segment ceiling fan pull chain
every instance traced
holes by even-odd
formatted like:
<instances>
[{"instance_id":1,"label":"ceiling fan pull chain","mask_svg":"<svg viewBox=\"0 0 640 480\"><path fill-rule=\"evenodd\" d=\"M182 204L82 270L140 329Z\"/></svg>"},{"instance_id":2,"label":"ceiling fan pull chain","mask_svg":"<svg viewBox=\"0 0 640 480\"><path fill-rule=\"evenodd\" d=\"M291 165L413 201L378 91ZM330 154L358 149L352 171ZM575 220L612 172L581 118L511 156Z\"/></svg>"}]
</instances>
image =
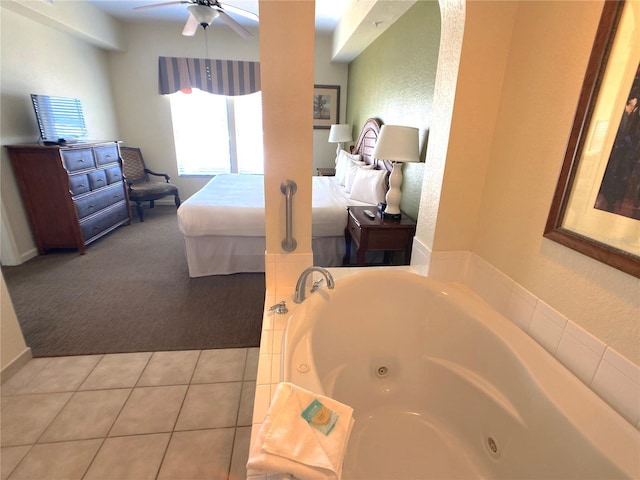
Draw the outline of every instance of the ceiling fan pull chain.
<instances>
[{"instance_id":1,"label":"ceiling fan pull chain","mask_svg":"<svg viewBox=\"0 0 640 480\"><path fill-rule=\"evenodd\" d=\"M209 61L208 44L208 36L207 29L204 29L205 49L205 59ZM206 68L206 70L207 80L211 81L212 78L210 65L209 62L205 62Z\"/></svg>"}]
</instances>

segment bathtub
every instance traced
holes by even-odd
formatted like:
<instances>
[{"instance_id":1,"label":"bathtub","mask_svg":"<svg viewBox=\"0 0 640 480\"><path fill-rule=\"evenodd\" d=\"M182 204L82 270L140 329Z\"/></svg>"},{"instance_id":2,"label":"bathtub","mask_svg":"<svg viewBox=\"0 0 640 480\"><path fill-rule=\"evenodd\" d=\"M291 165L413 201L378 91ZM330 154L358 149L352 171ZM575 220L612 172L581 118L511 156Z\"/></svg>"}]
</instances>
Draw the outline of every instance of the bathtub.
<instances>
[{"instance_id":1,"label":"bathtub","mask_svg":"<svg viewBox=\"0 0 640 480\"><path fill-rule=\"evenodd\" d=\"M640 477L640 433L526 334L461 285L440 283L409 272L376 270L339 278L333 291L322 288L311 295L291 314L283 337L281 378L354 407L355 423L345 456L343 478L347 480L454 478L467 479L615 479Z\"/></svg>"}]
</instances>

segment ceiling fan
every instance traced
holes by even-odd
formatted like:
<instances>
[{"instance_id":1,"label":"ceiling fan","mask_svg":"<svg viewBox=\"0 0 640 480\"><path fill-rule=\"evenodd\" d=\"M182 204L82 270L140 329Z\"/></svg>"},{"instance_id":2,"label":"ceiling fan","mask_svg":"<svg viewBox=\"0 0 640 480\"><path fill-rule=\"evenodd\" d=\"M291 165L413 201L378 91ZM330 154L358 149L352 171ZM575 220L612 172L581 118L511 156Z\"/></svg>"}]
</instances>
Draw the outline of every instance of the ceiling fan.
<instances>
[{"instance_id":1,"label":"ceiling fan","mask_svg":"<svg viewBox=\"0 0 640 480\"><path fill-rule=\"evenodd\" d=\"M188 5L187 8L189 16L182 32L186 36L194 36L199 25L206 29L217 17L223 21L238 34L245 39L249 39L253 38L253 34L230 16L227 12L243 16L257 22L259 17L256 14L240 8L225 4L224 6L217 0L177 0L163 3L147 5L133 8L136 10L142 10L180 4Z\"/></svg>"}]
</instances>

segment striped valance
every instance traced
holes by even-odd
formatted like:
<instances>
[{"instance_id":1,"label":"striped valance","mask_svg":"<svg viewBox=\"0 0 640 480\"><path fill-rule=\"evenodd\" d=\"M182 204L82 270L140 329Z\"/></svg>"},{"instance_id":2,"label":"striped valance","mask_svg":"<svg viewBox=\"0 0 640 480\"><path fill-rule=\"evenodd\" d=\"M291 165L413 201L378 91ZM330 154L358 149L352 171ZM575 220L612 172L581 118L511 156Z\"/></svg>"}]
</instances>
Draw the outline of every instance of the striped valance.
<instances>
[{"instance_id":1,"label":"striped valance","mask_svg":"<svg viewBox=\"0 0 640 480\"><path fill-rule=\"evenodd\" d=\"M260 91L260 66L258 62L168 57L159 57L159 88L160 94L170 94L179 91L190 92L193 87L215 94L228 96L245 95Z\"/></svg>"}]
</instances>

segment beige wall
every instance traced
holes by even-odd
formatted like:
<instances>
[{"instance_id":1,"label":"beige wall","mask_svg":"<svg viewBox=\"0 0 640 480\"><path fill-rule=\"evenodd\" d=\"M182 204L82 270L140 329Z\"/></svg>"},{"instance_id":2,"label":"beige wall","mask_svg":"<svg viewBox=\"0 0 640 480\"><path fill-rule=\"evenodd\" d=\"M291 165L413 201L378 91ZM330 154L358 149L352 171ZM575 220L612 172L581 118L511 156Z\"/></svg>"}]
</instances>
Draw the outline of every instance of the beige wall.
<instances>
[{"instance_id":1,"label":"beige wall","mask_svg":"<svg viewBox=\"0 0 640 480\"><path fill-rule=\"evenodd\" d=\"M108 73L106 55L104 51L83 40L40 23L6 8L4 1L0 10L0 87L0 141L2 145L18 143L32 143L38 140L37 127L29 94L36 93L79 97L84 104L88 132L95 138L116 138L118 134ZM0 151L0 183L2 222L2 249L1 260L4 265L16 264L36 253L30 230L5 148ZM2 278L0 307L1 365L3 369L25 350L26 346L5 285Z\"/></svg>"},{"instance_id":2,"label":"beige wall","mask_svg":"<svg viewBox=\"0 0 640 480\"><path fill-rule=\"evenodd\" d=\"M585 67L601 7L601 2L468 2L460 67L461 76L455 94L451 134L433 138L434 162L428 166L425 182L423 201L433 191L437 197L435 212L422 205L418 235L437 250L472 250L539 297L633 361L640 365L640 335L637 317L640 306L640 281L541 237L563 155ZM1 21L2 48L0 134L3 143L33 140L34 124L25 95L32 91L58 86L62 94L76 92L102 115L92 120L92 131L107 136L118 135L106 73L105 59L101 51L56 31L3 9ZM15 237L24 252L32 243L4 151L2 155L2 202ZM142 142L153 128L139 118L126 125L137 133L130 140ZM118 69L121 58L111 59L108 66L127 88L124 74L132 74L136 67ZM135 109L120 111L127 102L116 95L119 123L135 113ZM438 68L444 71L442 84L456 85L456 68ZM446 113L432 112L439 124L448 125ZM442 168L442 195L438 183L428 184ZM446 1L447 8L464 9L464 2ZM384 117L402 119L400 111ZM60 68L59 56L66 57L65 68ZM456 53L446 51L445 59L456 57ZM308 171L312 161L305 158L304 165ZM361 115L380 116L374 110ZM386 103L392 111L394 97ZM156 139L149 137L149 149Z\"/></svg>"},{"instance_id":3,"label":"beige wall","mask_svg":"<svg viewBox=\"0 0 640 480\"><path fill-rule=\"evenodd\" d=\"M4 1L0 15L2 42L0 132L2 144L36 142L38 134L29 98L30 92L78 97L82 99L91 139L122 139L125 145L140 146L150 168L156 171L167 172L180 189L182 200L188 198L206 183L211 177L178 177L168 97L157 94L157 56L205 56L205 36L200 32L193 37L181 36L182 23L152 24L123 23L120 29L122 50L102 50L77 37L5 8ZM5 220L15 241L15 262L9 252L9 245L3 243L2 261L6 265L19 263L36 254L28 223L10 165L3 148L1 160L1 177L2 201L7 212ZM345 119L348 69L346 64L330 63L331 37L319 34L314 54L308 53L307 58L314 58L315 84L341 85L341 120ZM259 61L259 36L248 42L225 27L207 31L209 57ZM335 158L335 144L328 143L328 130L313 130L313 145L312 162L306 167L310 176L317 167L332 166Z\"/></svg>"},{"instance_id":4,"label":"beige wall","mask_svg":"<svg viewBox=\"0 0 640 480\"><path fill-rule=\"evenodd\" d=\"M434 235L434 250L472 250L521 285L634 362L640 365L640 336L638 316L640 309L640 281L542 237L543 230L562 161L585 69L602 6L601 2L472 2L468 3L458 83L438 219Z\"/></svg>"},{"instance_id":5,"label":"beige wall","mask_svg":"<svg viewBox=\"0 0 640 480\"><path fill-rule=\"evenodd\" d=\"M200 29L193 38L181 36L182 25L174 23L159 24L129 23L124 25L123 32L126 48L123 52L109 52L109 67L120 131L125 145L138 146L142 149L146 161L152 170L166 172L178 186L183 200L191 196L209 181L211 177L178 177L169 98L158 93L158 56L205 57L208 50L209 58L260 61L260 42L257 29L250 28L255 35L254 39L244 40L228 28L210 28L205 37ZM342 85L342 93L345 98L348 72L346 64L330 64L330 36L318 36L318 50L314 56L311 49L307 55L306 59L313 59L318 72L315 82L321 84ZM335 157L335 145L327 143L328 130L313 130L314 145L313 164L307 167L310 176L316 166L330 166Z\"/></svg>"},{"instance_id":6,"label":"beige wall","mask_svg":"<svg viewBox=\"0 0 640 480\"><path fill-rule=\"evenodd\" d=\"M284 180L291 179L297 184L293 213L293 235L298 245L296 253L311 253L311 193L311 180L310 171L313 155L313 121L310 113L313 102L314 64L310 59L314 58L314 38L313 27L315 12L315 2L294 2L260 1L261 26L260 30L265 168L266 245L267 253L282 253L281 242L284 237L285 225L284 197L279 187ZM289 26L285 29L281 28L282 24Z\"/></svg>"},{"instance_id":7,"label":"beige wall","mask_svg":"<svg viewBox=\"0 0 640 480\"><path fill-rule=\"evenodd\" d=\"M332 35L315 35L314 56L315 60L314 65L314 84L323 85L340 85L340 102L339 123L345 123L347 118L348 79L349 75L348 63L331 62L332 48ZM316 168L327 167L335 167L335 161L336 143L328 143L329 129L313 129L313 173L315 174Z\"/></svg>"},{"instance_id":8,"label":"beige wall","mask_svg":"<svg viewBox=\"0 0 640 480\"><path fill-rule=\"evenodd\" d=\"M113 105L106 52L83 41L2 7L0 18L1 67L0 72L0 141L2 145L18 143L32 143L38 140L38 131L29 94L34 93L78 97L83 103L89 135L96 139L113 139L119 136ZM20 196L6 152L4 147L0 153L0 182L1 198L4 209L3 225L11 229L15 245L2 244L2 261L5 265L15 258L17 264L35 253L35 247Z\"/></svg>"},{"instance_id":9,"label":"beige wall","mask_svg":"<svg viewBox=\"0 0 640 480\"><path fill-rule=\"evenodd\" d=\"M455 101L443 179L433 246L433 250L472 250L481 206L481 201L491 150L494 140L495 121L500 105L503 83L504 67L511 40L511 24L516 8L515 2L496 3L492 2L469 2L466 6L463 43L455 93ZM435 157L430 157L434 163L440 160Z\"/></svg>"},{"instance_id":10,"label":"beige wall","mask_svg":"<svg viewBox=\"0 0 640 480\"><path fill-rule=\"evenodd\" d=\"M513 35L507 58L499 110L496 120L494 140L481 207L474 251L529 290L636 363L640 365L640 280L543 238L542 234L563 158L586 66L602 6L601 2L523 2L518 5L513 25Z\"/></svg>"},{"instance_id":11,"label":"beige wall","mask_svg":"<svg viewBox=\"0 0 640 480\"><path fill-rule=\"evenodd\" d=\"M0 369L3 369L26 350L26 345L15 314L13 306L6 287L2 273L0 271L0 317L1 321L0 328L1 332L0 339Z\"/></svg>"},{"instance_id":12,"label":"beige wall","mask_svg":"<svg viewBox=\"0 0 640 480\"><path fill-rule=\"evenodd\" d=\"M436 99L431 107L417 102L417 110L429 108L430 133L417 237L434 251L473 251L540 298L635 363L640 364L640 281L542 237L566 144L602 4L598 2L488 2L443 0L439 7L448 24L440 43ZM394 39L396 24L350 66L349 120L376 116L388 123L415 115L398 86L385 88L388 98L375 88L372 78L393 76L397 67L381 63L375 76L357 75L361 63ZM410 29L430 30L428 24L403 17L397 24L407 21L399 39L411 38ZM414 84L434 85L434 80L408 73ZM398 51L412 50L416 45L399 42ZM430 58L429 47L422 47L422 54ZM411 8L427 8L424 1ZM456 46L457 37L464 39L461 47Z\"/></svg>"}]
</instances>

